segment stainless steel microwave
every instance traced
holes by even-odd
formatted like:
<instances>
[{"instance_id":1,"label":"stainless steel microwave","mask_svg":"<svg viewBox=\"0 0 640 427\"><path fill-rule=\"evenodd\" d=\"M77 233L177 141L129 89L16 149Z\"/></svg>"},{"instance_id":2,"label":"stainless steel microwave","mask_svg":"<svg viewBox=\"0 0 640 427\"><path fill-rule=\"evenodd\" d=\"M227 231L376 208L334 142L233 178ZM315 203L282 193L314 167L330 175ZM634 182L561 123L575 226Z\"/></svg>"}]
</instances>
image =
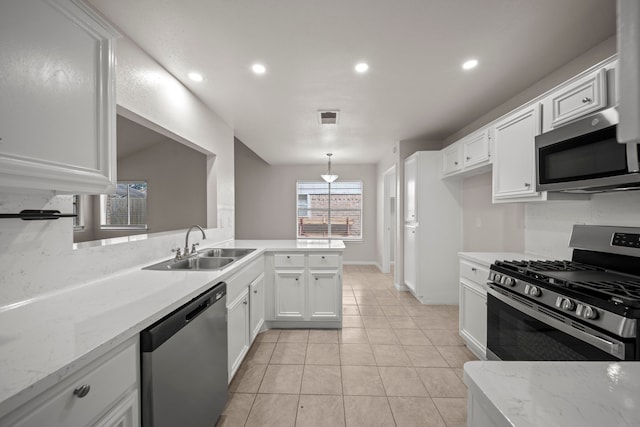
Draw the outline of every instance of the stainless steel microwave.
<instances>
[{"instance_id":1,"label":"stainless steel microwave","mask_svg":"<svg viewBox=\"0 0 640 427\"><path fill-rule=\"evenodd\" d=\"M535 137L536 170L537 174L537 191L559 191L581 193L627 190L640 190L639 156L638 143L621 144L617 141L618 111L614 108L609 108Z\"/></svg>"}]
</instances>

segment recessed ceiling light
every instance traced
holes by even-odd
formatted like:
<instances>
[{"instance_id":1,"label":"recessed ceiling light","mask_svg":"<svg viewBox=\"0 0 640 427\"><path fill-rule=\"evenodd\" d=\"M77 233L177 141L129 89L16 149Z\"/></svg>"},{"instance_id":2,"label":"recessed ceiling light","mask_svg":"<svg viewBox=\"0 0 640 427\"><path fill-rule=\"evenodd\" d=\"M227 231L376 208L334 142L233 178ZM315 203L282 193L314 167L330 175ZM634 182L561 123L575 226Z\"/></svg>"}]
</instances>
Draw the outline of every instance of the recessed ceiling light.
<instances>
[{"instance_id":1,"label":"recessed ceiling light","mask_svg":"<svg viewBox=\"0 0 640 427\"><path fill-rule=\"evenodd\" d=\"M263 74L266 72L266 68L264 65L257 63L252 65L252 71L256 74Z\"/></svg>"},{"instance_id":2,"label":"recessed ceiling light","mask_svg":"<svg viewBox=\"0 0 640 427\"><path fill-rule=\"evenodd\" d=\"M355 67L355 71L359 73L364 73L368 71L369 67L370 66L366 63L358 63Z\"/></svg>"},{"instance_id":3,"label":"recessed ceiling light","mask_svg":"<svg viewBox=\"0 0 640 427\"><path fill-rule=\"evenodd\" d=\"M471 59L466 61L462 64L462 68L465 70L469 70L475 68L478 64L478 60L475 59Z\"/></svg>"},{"instance_id":4,"label":"recessed ceiling light","mask_svg":"<svg viewBox=\"0 0 640 427\"><path fill-rule=\"evenodd\" d=\"M190 72L189 74L188 72L188 77L192 80L197 82L201 82L203 81L203 77L202 74L195 72Z\"/></svg>"}]
</instances>

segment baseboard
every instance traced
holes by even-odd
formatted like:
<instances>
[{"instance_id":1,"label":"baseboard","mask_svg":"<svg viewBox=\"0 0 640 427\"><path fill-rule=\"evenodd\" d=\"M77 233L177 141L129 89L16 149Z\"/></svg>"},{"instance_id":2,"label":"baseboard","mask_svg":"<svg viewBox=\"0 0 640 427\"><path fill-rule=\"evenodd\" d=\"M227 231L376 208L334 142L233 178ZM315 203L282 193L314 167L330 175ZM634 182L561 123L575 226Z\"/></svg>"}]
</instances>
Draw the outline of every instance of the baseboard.
<instances>
[{"instance_id":1,"label":"baseboard","mask_svg":"<svg viewBox=\"0 0 640 427\"><path fill-rule=\"evenodd\" d=\"M398 284L399 283L394 283L394 287L399 291L408 292L409 290L409 288L407 286Z\"/></svg>"},{"instance_id":2,"label":"baseboard","mask_svg":"<svg viewBox=\"0 0 640 427\"><path fill-rule=\"evenodd\" d=\"M343 265L373 265L378 266L377 262L373 261L343 261Z\"/></svg>"}]
</instances>

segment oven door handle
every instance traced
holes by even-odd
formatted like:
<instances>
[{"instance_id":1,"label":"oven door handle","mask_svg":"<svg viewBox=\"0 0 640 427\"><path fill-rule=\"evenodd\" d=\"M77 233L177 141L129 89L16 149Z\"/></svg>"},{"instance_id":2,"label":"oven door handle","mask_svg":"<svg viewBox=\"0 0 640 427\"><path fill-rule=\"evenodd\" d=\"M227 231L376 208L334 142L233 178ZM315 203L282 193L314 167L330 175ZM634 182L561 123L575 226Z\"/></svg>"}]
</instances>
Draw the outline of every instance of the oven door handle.
<instances>
[{"instance_id":1,"label":"oven door handle","mask_svg":"<svg viewBox=\"0 0 640 427\"><path fill-rule=\"evenodd\" d=\"M560 321L545 315L513 300L489 287L487 291L491 296L535 319L583 341L597 348L622 360L624 359L624 348L622 342L612 342L572 327Z\"/></svg>"}]
</instances>

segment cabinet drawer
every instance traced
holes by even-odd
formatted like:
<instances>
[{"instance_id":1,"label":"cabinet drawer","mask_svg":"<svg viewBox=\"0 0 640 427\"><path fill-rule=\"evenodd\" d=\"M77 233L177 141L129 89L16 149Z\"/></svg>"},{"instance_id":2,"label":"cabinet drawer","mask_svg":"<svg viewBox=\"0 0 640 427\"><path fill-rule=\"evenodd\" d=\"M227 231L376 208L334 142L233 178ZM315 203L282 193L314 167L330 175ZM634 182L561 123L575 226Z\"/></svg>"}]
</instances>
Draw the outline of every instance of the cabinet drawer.
<instances>
[{"instance_id":1,"label":"cabinet drawer","mask_svg":"<svg viewBox=\"0 0 640 427\"><path fill-rule=\"evenodd\" d=\"M136 345L131 345L87 374L76 379L70 379L65 386L58 390L28 415L15 424L16 427L67 426L83 426L88 425L117 401L130 387L134 386L137 380L137 363L138 357ZM84 385L90 386L89 392L83 397L76 396L73 392Z\"/></svg>"},{"instance_id":2,"label":"cabinet drawer","mask_svg":"<svg viewBox=\"0 0 640 427\"><path fill-rule=\"evenodd\" d=\"M606 69L602 69L590 74L568 86L552 97L552 126L556 127L587 114L606 107L607 103Z\"/></svg>"},{"instance_id":3,"label":"cabinet drawer","mask_svg":"<svg viewBox=\"0 0 640 427\"><path fill-rule=\"evenodd\" d=\"M475 264L464 261L460 261L460 276L484 286L488 278L489 274L489 270L485 267Z\"/></svg>"},{"instance_id":4,"label":"cabinet drawer","mask_svg":"<svg viewBox=\"0 0 640 427\"><path fill-rule=\"evenodd\" d=\"M305 267L305 254L276 254L274 257L274 267Z\"/></svg>"},{"instance_id":5,"label":"cabinet drawer","mask_svg":"<svg viewBox=\"0 0 640 427\"><path fill-rule=\"evenodd\" d=\"M339 255L309 255L309 267L312 268L333 267L337 268L339 265Z\"/></svg>"}]
</instances>

